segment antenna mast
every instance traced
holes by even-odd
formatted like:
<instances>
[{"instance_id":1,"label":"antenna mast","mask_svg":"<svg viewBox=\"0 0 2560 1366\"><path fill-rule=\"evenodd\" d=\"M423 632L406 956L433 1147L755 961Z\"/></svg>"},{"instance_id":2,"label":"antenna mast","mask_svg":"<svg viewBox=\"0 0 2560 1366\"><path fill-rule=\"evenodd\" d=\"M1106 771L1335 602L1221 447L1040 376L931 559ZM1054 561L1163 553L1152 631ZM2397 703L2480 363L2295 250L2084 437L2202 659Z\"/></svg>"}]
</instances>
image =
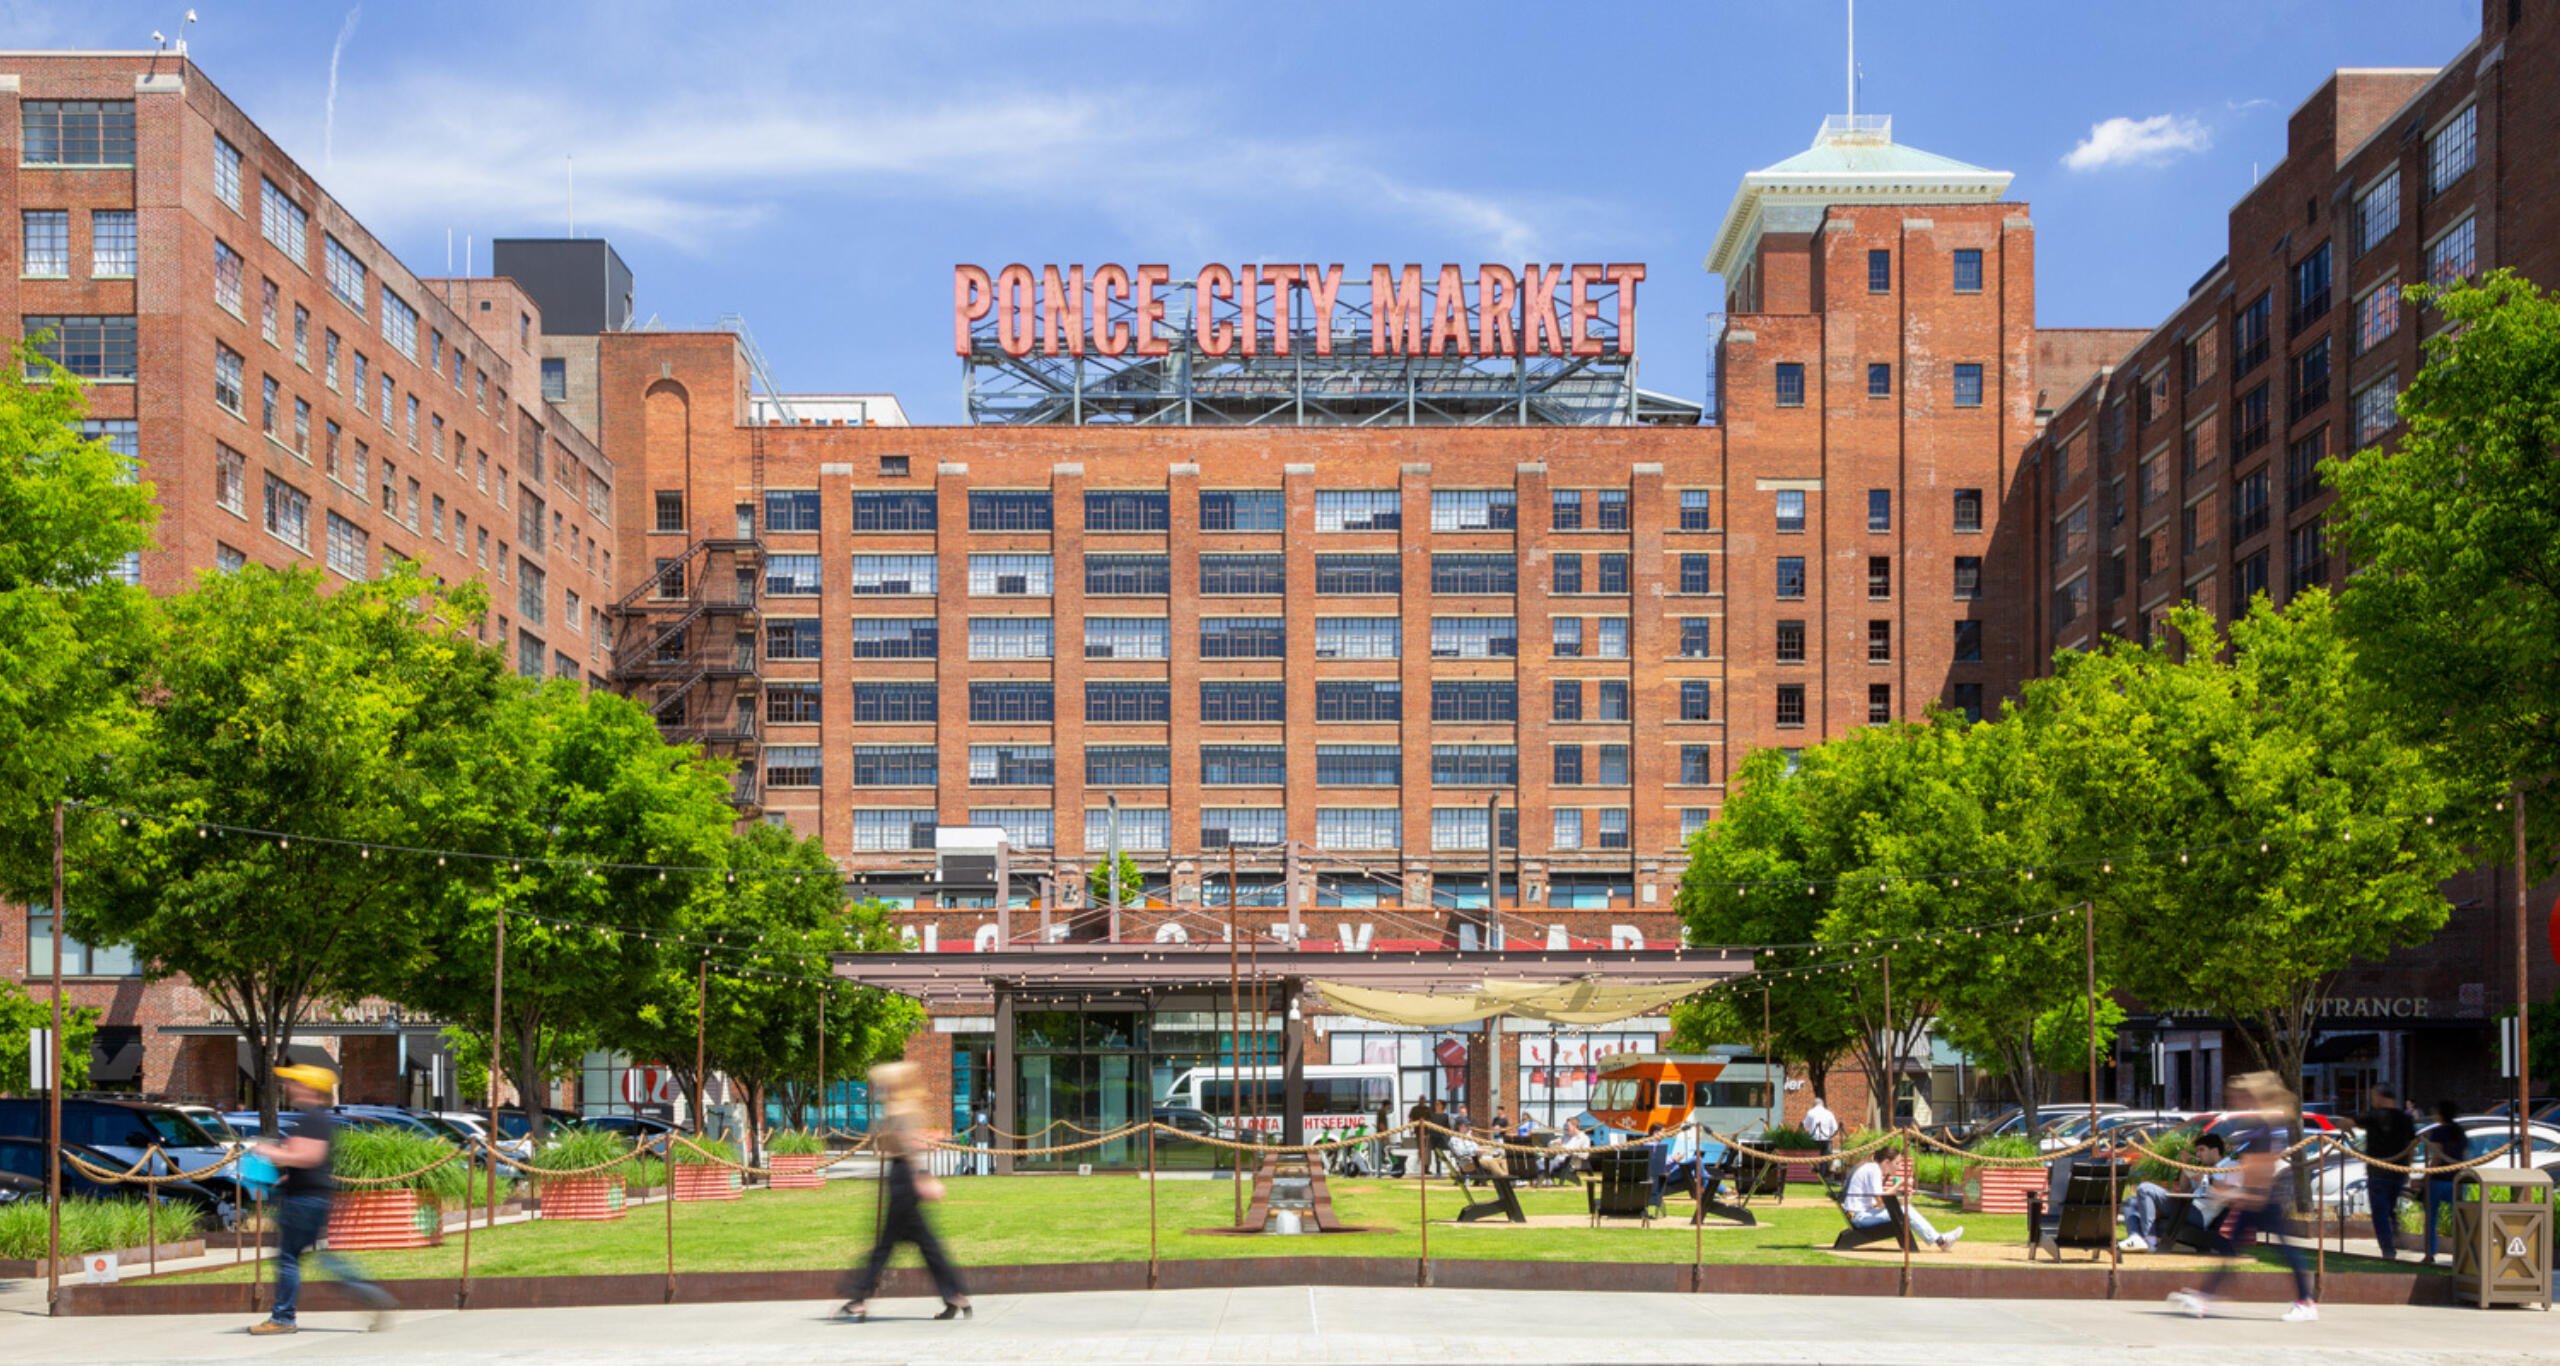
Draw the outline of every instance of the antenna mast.
<instances>
[{"instance_id":1,"label":"antenna mast","mask_svg":"<svg viewBox=\"0 0 2560 1366\"><path fill-rule=\"evenodd\" d=\"M1850 123L1854 128L1855 112L1855 94L1857 79L1857 70L1855 58L1855 0L1847 0L1847 103L1846 112L1850 117Z\"/></svg>"}]
</instances>

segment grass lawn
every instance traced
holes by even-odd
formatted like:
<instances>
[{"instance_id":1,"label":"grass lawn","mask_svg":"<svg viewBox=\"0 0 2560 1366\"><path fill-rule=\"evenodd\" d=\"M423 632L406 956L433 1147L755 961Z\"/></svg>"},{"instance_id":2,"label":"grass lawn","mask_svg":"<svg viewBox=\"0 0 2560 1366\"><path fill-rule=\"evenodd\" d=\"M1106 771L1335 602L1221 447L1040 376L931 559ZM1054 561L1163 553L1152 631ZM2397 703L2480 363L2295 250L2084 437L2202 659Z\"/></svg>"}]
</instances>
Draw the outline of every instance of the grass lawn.
<instances>
[{"instance_id":1,"label":"grass lawn","mask_svg":"<svg viewBox=\"0 0 2560 1366\"><path fill-rule=\"evenodd\" d=\"M1146 1182L1123 1176L957 1177L946 1182L950 1197L932 1209L938 1229L962 1265L1146 1260L1149 1228ZM674 1211L676 1264L680 1271L840 1268L862 1257L874 1223L873 1183L840 1179L817 1191L751 1191L737 1202L679 1204ZM1226 1181L1167 1180L1157 1189L1159 1256L1165 1260L1278 1255L1416 1257L1420 1250L1415 1182L1335 1179L1330 1185L1342 1221L1377 1232L1289 1238L1200 1235L1186 1230L1227 1226L1234 1218L1233 1187ZM1696 1246L1681 1203L1650 1230L1622 1220L1602 1229L1450 1224L1466 1199L1445 1181L1430 1187L1430 1250L1433 1258L1688 1263ZM663 1272L666 1212L650 1204L613 1223L533 1222L474 1232L474 1277ZM1844 1265L1824 1250L1843 1223L1818 1186L1799 1186L1783 1205L1763 1198L1750 1206L1761 1222L1752 1228L1710 1226L1703 1237L1707 1263ZM353 1254L369 1275L384 1278L456 1277L460 1272L460 1235L451 1233L443 1248ZM1968 1241L2024 1243L2023 1215L1963 1215L1929 1201L1922 1206L1941 1228L1964 1225ZM1579 1188L1522 1189L1521 1202L1529 1215L1583 1216L1585 1200ZM247 1280L252 1268L246 1265L197 1274L212 1280ZM2380 1268L2380 1264L2332 1254L2331 1265L2343 1270Z\"/></svg>"}]
</instances>

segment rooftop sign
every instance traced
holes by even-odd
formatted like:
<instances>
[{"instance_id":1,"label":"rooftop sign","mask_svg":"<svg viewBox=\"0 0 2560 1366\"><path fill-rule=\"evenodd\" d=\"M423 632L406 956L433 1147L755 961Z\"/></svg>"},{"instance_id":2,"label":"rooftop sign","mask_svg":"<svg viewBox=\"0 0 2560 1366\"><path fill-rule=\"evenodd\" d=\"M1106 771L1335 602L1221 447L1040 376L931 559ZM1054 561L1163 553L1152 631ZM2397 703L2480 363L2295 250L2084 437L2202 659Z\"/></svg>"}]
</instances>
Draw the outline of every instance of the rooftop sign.
<instances>
[{"instance_id":1,"label":"rooftop sign","mask_svg":"<svg viewBox=\"0 0 2560 1366\"><path fill-rule=\"evenodd\" d=\"M1259 263L1245 266L1202 265L1187 284L1197 304L1188 318L1168 318L1167 301L1185 292L1166 265L1008 265L993 273L973 264L954 266L954 352L971 356L973 324L991 323L996 343L1007 356L1167 356L1185 331L1203 356L1288 356L1299 340L1319 359L1334 356L1338 322L1365 311L1369 357L1556 358L1611 356L1626 360L1634 355L1636 286L1646 275L1642 264L1477 265L1472 272L1446 263L1431 277L1417 264L1369 267L1366 310L1344 308L1345 266Z\"/></svg>"}]
</instances>

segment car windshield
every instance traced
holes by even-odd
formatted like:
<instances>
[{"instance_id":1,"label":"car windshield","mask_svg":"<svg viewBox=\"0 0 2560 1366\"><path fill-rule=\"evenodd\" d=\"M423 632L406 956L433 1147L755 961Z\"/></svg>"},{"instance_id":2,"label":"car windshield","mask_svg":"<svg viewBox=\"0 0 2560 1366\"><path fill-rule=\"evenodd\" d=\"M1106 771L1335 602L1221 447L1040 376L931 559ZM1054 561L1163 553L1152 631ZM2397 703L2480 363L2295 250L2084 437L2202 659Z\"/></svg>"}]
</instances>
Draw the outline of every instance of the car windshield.
<instances>
[{"instance_id":1,"label":"car windshield","mask_svg":"<svg viewBox=\"0 0 2560 1366\"><path fill-rule=\"evenodd\" d=\"M209 1110L191 1110L181 1111L215 1139L226 1143L239 1141L243 1136L236 1130L217 1112Z\"/></svg>"},{"instance_id":2,"label":"car windshield","mask_svg":"<svg viewBox=\"0 0 2560 1366\"><path fill-rule=\"evenodd\" d=\"M188 1116L173 1110L148 1110L140 1112L165 1146L184 1147L206 1147L219 1146L218 1140L208 1134Z\"/></svg>"}]
</instances>

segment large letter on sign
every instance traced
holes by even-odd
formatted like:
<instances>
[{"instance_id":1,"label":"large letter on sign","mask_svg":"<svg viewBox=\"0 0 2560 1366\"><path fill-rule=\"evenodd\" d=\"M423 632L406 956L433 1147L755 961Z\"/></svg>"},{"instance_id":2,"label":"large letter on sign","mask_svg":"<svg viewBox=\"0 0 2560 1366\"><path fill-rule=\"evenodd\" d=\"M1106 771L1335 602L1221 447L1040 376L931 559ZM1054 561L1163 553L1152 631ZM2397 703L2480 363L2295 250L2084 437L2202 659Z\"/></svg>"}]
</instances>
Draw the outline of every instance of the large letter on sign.
<instances>
[{"instance_id":1,"label":"large letter on sign","mask_svg":"<svg viewBox=\"0 0 2560 1366\"><path fill-rule=\"evenodd\" d=\"M971 324L989 313L993 303L990 277L982 267L963 264L954 268L954 337L956 354L965 357L971 352Z\"/></svg>"},{"instance_id":2,"label":"large letter on sign","mask_svg":"<svg viewBox=\"0 0 2560 1366\"><path fill-rule=\"evenodd\" d=\"M1384 264L1373 266L1371 297L1372 329L1372 353L1379 356L1413 356L1421 353L1423 340L1423 286L1420 266L1407 264L1398 277Z\"/></svg>"},{"instance_id":3,"label":"large letter on sign","mask_svg":"<svg viewBox=\"0 0 2560 1366\"><path fill-rule=\"evenodd\" d=\"M1037 309L1035 277L1027 266L1012 263L998 271L996 287L997 337L1000 348L1008 355L1019 358L1028 355L1035 344Z\"/></svg>"}]
</instances>

